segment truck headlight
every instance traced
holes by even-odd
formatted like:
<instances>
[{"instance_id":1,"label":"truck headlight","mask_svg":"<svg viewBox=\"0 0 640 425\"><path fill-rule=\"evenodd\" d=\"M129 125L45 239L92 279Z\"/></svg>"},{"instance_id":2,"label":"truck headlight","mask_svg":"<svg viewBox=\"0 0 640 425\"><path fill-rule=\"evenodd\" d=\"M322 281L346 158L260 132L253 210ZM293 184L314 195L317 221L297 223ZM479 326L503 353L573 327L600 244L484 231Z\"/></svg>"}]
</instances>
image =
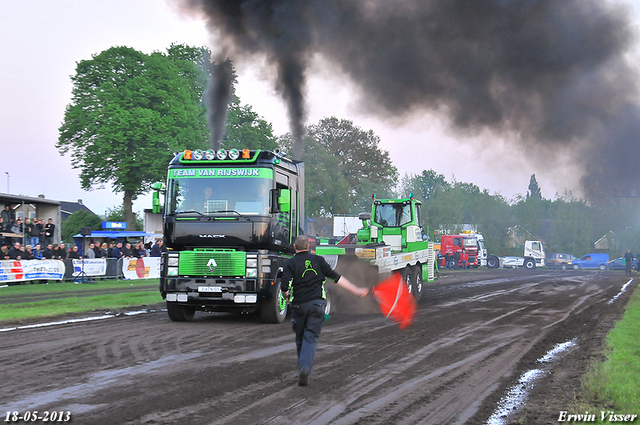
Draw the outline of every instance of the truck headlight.
<instances>
[{"instance_id":1,"label":"truck headlight","mask_svg":"<svg viewBox=\"0 0 640 425\"><path fill-rule=\"evenodd\" d=\"M179 264L179 257L177 256L172 256L168 257L167 265L170 267L177 267Z\"/></svg>"},{"instance_id":2,"label":"truck headlight","mask_svg":"<svg viewBox=\"0 0 640 425\"><path fill-rule=\"evenodd\" d=\"M247 268L246 271L246 275L247 277L256 278L257 276L257 269L255 268Z\"/></svg>"},{"instance_id":3,"label":"truck headlight","mask_svg":"<svg viewBox=\"0 0 640 425\"><path fill-rule=\"evenodd\" d=\"M170 276L175 277L173 276L178 276L178 267L168 267L167 270L167 275Z\"/></svg>"},{"instance_id":4,"label":"truck headlight","mask_svg":"<svg viewBox=\"0 0 640 425\"><path fill-rule=\"evenodd\" d=\"M246 264L247 268L256 268L258 263L258 260L255 258L249 258L246 260Z\"/></svg>"}]
</instances>

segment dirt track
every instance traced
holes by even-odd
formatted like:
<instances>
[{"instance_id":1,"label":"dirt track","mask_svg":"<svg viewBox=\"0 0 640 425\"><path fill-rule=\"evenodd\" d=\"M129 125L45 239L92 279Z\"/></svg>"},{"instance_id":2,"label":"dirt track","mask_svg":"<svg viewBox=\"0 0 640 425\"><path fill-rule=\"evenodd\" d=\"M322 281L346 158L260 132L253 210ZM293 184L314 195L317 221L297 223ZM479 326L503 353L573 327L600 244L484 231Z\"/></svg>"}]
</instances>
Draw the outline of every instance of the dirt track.
<instances>
[{"instance_id":1,"label":"dirt track","mask_svg":"<svg viewBox=\"0 0 640 425\"><path fill-rule=\"evenodd\" d=\"M526 424L556 423L559 410L571 409L571 400L577 388L577 377L600 348L604 335L621 315L635 281L616 301L609 303L629 280L624 274L563 271L486 270L442 275L436 283L428 285L413 326L403 332L378 314L335 314L325 323L309 387L297 387L295 347L289 321L282 325L262 324L256 317L197 313L192 323L172 323L164 311L42 328L13 330L0 333L0 368L4 386L0 411L70 411L75 424L465 424L486 424L510 386L526 371L539 366L538 359L558 344L576 339L573 346L546 365L545 376L538 380L524 408L508 419L491 423L507 423L522 415ZM371 312L371 300L341 299L341 310Z\"/></svg>"}]
</instances>

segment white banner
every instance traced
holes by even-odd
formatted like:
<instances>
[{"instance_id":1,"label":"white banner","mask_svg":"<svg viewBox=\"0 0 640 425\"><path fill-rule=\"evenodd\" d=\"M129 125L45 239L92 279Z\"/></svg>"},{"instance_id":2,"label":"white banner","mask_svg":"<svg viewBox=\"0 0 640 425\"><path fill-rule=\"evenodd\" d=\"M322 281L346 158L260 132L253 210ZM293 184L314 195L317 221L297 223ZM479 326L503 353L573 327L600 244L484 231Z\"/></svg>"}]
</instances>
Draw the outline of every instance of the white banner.
<instances>
[{"instance_id":1,"label":"white banner","mask_svg":"<svg viewBox=\"0 0 640 425\"><path fill-rule=\"evenodd\" d=\"M160 257L144 257L142 258L132 258L128 259L126 258L122 260L122 267L123 279L133 279L156 278L160 278Z\"/></svg>"},{"instance_id":2,"label":"white banner","mask_svg":"<svg viewBox=\"0 0 640 425\"><path fill-rule=\"evenodd\" d=\"M73 259L73 266L74 270L72 274L74 277L78 275L83 271L88 276L102 276L106 274L106 258L99 258L97 259Z\"/></svg>"},{"instance_id":3,"label":"white banner","mask_svg":"<svg viewBox=\"0 0 640 425\"><path fill-rule=\"evenodd\" d=\"M11 260L4 260L0 261L0 281L5 282L14 282L30 280L62 280L65 272L65 266L62 261L49 259L50 260L23 260L19 261Z\"/></svg>"}]
</instances>

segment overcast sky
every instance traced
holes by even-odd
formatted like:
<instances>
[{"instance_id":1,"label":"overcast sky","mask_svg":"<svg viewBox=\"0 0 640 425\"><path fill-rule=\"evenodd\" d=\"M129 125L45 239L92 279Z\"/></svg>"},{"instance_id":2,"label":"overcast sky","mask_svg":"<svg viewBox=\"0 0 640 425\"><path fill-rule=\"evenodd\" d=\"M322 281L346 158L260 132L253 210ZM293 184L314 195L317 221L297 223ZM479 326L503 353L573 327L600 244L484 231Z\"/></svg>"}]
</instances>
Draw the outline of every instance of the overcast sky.
<instances>
[{"instance_id":1,"label":"overcast sky","mask_svg":"<svg viewBox=\"0 0 640 425\"><path fill-rule=\"evenodd\" d=\"M55 146L65 109L71 98L71 75L75 74L76 63L113 46L125 45L147 53L165 49L173 42L199 46L210 46L210 40L202 21L174 10L165 0L102 0L10 1L0 2L0 135L2 150L0 162L0 191L35 197L42 193L49 199L72 201L82 199L84 204L97 214L121 204L123 196L111 192L109 187L88 192L81 189L77 170L72 169L69 156L60 156ZM308 125L330 115L351 120L360 128L373 130L381 139L381 148L389 151L393 162L402 175L432 169L448 178L473 183L493 193L499 192L508 199L526 192L531 174L535 173L544 197L554 199L555 193L569 189L579 194L578 173L563 164L562 157L554 162L533 162L522 152L489 134L467 136L453 135L439 118L426 114L413 116L400 122L384 121L358 111L352 86L339 76L323 72L321 64L316 63L307 88ZM270 70L261 63L236 63L239 76L238 95L243 103L251 105L258 114L273 124L276 135L289 131L284 104L273 91L273 82L268 79ZM134 211L150 207L150 197L145 196L134 202Z\"/></svg>"}]
</instances>

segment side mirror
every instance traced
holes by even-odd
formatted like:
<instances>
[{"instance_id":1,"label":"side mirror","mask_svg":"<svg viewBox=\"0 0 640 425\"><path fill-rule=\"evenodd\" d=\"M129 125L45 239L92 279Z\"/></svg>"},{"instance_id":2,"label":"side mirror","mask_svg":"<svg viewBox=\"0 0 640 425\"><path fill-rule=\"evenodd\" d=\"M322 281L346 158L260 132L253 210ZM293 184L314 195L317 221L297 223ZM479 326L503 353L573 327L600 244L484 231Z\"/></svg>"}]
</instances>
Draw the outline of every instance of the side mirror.
<instances>
[{"instance_id":1,"label":"side mirror","mask_svg":"<svg viewBox=\"0 0 640 425\"><path fill-rule=\"evenodd\" d=\"M153 192L152 195L152 212L155 213L160 213L161 211L160 200L160 192L162 188L162 183L158 182L157 182L152 185Z\"/></svg>"},{"instance_id":2,"label":"side mirror","mask_svg":"<svg viewBox=\"0 0 640 425\"><path fill-rule=\"evenodd\" d=\"M283 212L290 212L291 210L291 191L288 189L281 189L280 191L280 195L278 198L278 203L280 206L280 211Z\"/></svg>"}]
</instances>

